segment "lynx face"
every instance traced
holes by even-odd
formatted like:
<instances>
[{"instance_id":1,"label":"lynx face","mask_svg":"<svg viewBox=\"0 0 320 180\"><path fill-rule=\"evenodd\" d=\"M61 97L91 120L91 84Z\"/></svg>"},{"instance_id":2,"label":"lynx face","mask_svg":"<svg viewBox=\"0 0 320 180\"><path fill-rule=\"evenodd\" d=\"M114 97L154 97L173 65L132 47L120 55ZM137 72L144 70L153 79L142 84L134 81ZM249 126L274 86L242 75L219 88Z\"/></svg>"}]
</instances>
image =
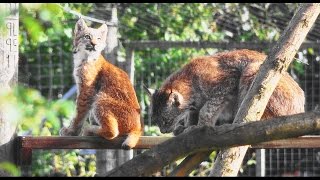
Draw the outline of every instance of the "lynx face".
<instances>
[{"instance_id":1,"label":"lynx face","mask_svg":"<svg viewBox=\"0 0 320 180\"><path fill-rule=\"evenodd\" d=\"M80 18L76 24L74 32L73 48L73 52L76 57L75 59L86 59L90 61L91 60L97 59L100 55L102 50L104 49L106 45L107 30L107 26L108 25L104 24L102 26L97 29L91 28L87 26L83 19Z\"/></svg>"},{"instance_id":2,"label":"lynx face","mask_svg":"<svg viewBox=\"0 0 320 180\"><path fill-rule=\"evenodd\" d=\"M182 110L181 106L182 104L182 95L177 92L168 92L160 91L156 90L152 95L151 117L152 121L156 122L160 129L161 133L169 133L173 131L174 126L176 117L177 117L181 114Z\"/></svg>"}]
</instances>

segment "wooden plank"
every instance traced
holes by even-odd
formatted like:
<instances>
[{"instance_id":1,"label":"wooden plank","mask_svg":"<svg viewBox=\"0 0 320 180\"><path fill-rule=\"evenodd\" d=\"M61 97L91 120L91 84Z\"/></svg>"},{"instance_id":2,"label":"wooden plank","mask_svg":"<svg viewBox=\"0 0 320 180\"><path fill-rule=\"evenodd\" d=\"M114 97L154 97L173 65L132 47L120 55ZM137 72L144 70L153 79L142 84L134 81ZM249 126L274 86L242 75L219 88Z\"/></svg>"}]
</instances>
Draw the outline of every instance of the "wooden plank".
<instances>
[{"instance_id":1,"label":"wooden plank","mask_svg":"<svg viewBox=\"0 0 320 180\"><path fill-rule=\"evenodd\" d=\"M63 137L59 136L19 136L19 141L17 141L21 143L21 148L40 149L120 149L122 143L126 137L118 137L113 140L107 140L99 137L87 136L67 136ZM272 141L260 143L255 145L251 145L251 148L261 149L276 148L320 148L320 136L302 136L302 137ZM148 149L167 140L173 137L147 136L141 136L139 142L134 149Z\"/></svg>"},{"instance_id":2,"label":"wooden plank","mask_svg":"<svg viewBox=\"0 0 320 180\"><path fill-rule=\"evenodd\" d=\"M302 137L286 139L272 141L260 143L256 145L251 145L251 148L262 149L282 148L320 148L320 136L302 136Z\"/></svg>"},{"instance_id":3,"label":"wooden plank","mask_svg":"<svg viewBox=\"0 0 320 180\"><path fill-rule=\"evenodd\" d=\"M126 137L118 137L112 140L107 140L99 137L87 136L63 136L65 137L57 136L19 136L22 148L41 149L121 149L121 145L125 138ZM146 136L142 136L134 149L148 149L171 138L172 137L166 137Z\"/></svg>"},{"instance_id":4,"label":"wooden plank","mask_svg":"<svg viewBox=\"0 0 320 180\"><path fill-rule=\"evenodd\" d=\"M157 48L161 49L178 48L194 48L198 49L207 48L231 49L237 49L241 48L245 49L254 49L259 50L267 48L271 44L269 43L263 42L259 43L253 42L243 42L239 43L235 42L220 42L200 41L132 41L128 42L123 42L124 47L136 50L144 50L148 48Z\"/></svg>"},{"instance_id":5,"label":"wooden plank","mask_svg":"<svg viewBox=\"0 0 320 180\"><path fill-rule=\"evenodd\" d=\"M57 136L18 136L16 140L17 143L16 146L18 150L17 154L18 162L22 171L22 176L30 176L31 171L32 151L34 149L120 149L122 143L125 139L125 137L119 137L112 140L107 140L99 137L87 136L63 136L65 137ZM261 149L278 148L320 148L320 136L302 136L302 137L272 141L260 143L255 145L251 145L251 148ZM139 142L134 149L148 149L154 146L174 137L145 136L141 136ZM182 167L176 169L174 173L170 174L173 176L178 175L184 175L189 173ZM197 160L198 156L194 159Z\"/></svg>"},{"instance_id":6,"label":"wooden plank","mask_svg":"<svg viewBox=\"0 0 320 180\"><path fill-rule=\"evenodd\" d=\"M224 49L228 50L237 49L252 49L257 50L270 49L270 47L275 43L273 42L221 42L199 41L125 41L127 42L123 42L123 46L134 50L144 50L148 48L157 48L161 49L178 48L193 48L197 49L210 48ZM320 42L306 42L301 45L300 49L310 48L314 48L318 49L320 46Z\"/></svg>"}]
</instances>

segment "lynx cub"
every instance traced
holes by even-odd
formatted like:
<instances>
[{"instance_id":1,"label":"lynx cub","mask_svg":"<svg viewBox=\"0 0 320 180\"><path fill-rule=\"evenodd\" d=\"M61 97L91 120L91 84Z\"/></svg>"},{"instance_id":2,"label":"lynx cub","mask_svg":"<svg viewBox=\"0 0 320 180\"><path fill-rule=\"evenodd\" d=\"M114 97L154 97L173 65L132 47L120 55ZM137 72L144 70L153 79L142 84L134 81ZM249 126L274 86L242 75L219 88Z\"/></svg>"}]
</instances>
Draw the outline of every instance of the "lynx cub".
<instances>
[{"instance_id":1,"label":"lynx cub","mask_svg":"<svg viewBox=\"0 0 320 180\"><path fill-rule=\"evenodd\" d=\"M266 58L266 55L255 51L247 50L235 50L233 51L218 53L212 56L205 56L196 58L179 70L168 77L159 90L155 90L153 93L149 90L149 94L152 95L151 104L151 117L158 125L162 133L167 133L172 132L176 135L188 130L196 125L215 125L217 119L228 120L233 120L236 112L260 66ZM268 119L273 117L300 113L304 112L305 99L303 90L299 86L291 77L288 73L284 73L269 101L263 115L262 119Z\"/></svg>"},{"instance_id":2,"label":"lynx cub","mask_svg":"<svg viewBox=\"0 0 320 180\"><path fill-rule=\"evenodd\" d=\"M83 130L83 135L97 135L110 140L118 136L127 135L126 139L122 145L122 149L129 149L135 146L138 141L142 131L140 119L140 109L134 89L126 73L104 59L100 52L106 47L107 26L104 24L98 29L91 28L87 26L83 19L79 19L75 26L74 35L73 48L74 68L73 75L78 88L76 104L76 116L73 120L68 128L62 128L59 135L75 136L80 134L84 122L90 112L92 114L97 125L93 125Z\"/></svg>"}]
</instances>

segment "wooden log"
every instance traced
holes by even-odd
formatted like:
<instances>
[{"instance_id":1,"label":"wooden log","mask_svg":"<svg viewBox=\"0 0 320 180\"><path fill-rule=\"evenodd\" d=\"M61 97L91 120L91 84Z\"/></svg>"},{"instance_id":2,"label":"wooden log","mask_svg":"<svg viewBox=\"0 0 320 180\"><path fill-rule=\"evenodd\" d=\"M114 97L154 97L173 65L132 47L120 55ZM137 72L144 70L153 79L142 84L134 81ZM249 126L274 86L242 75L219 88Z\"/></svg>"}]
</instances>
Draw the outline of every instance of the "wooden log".
<instances>
[{"instance_id":1,"label":"wooden log","mask_svg":"<svg viewBox=\"0 0 320 180\"><path fill-rule=\"evenodd\" d=\"M320 128L320 112L310 112L295 115L278 117L267 121L260 121L241 124L227 124L214 127L206 126L195 128L189 132L181 134L160 144L155 146L129 161L125 163L121 166L110 171L106 176L148 176L174 161L196 152L208 150L220 149L239 146L256 144L268 141L275 140L298 137L304 135L319 132Z\"/></svg>"}]
</instances>

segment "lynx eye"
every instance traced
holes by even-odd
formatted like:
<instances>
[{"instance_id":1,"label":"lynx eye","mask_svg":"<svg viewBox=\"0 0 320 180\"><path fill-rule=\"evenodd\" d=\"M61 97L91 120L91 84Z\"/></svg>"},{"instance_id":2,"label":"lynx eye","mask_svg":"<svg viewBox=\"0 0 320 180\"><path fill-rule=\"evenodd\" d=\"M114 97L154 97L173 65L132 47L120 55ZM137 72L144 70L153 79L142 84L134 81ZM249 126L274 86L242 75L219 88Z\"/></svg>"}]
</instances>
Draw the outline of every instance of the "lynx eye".
<instances>
[{"instance_id":1,"label":"lynx eye","mask_svg":"<svg viewBox=\"0 0 320 180\"><path fill-rule=\"evenodd\" d=\"M87 39L91 39L89 35L85 35L84 38Z\"/></svg>"}]
</instances>

